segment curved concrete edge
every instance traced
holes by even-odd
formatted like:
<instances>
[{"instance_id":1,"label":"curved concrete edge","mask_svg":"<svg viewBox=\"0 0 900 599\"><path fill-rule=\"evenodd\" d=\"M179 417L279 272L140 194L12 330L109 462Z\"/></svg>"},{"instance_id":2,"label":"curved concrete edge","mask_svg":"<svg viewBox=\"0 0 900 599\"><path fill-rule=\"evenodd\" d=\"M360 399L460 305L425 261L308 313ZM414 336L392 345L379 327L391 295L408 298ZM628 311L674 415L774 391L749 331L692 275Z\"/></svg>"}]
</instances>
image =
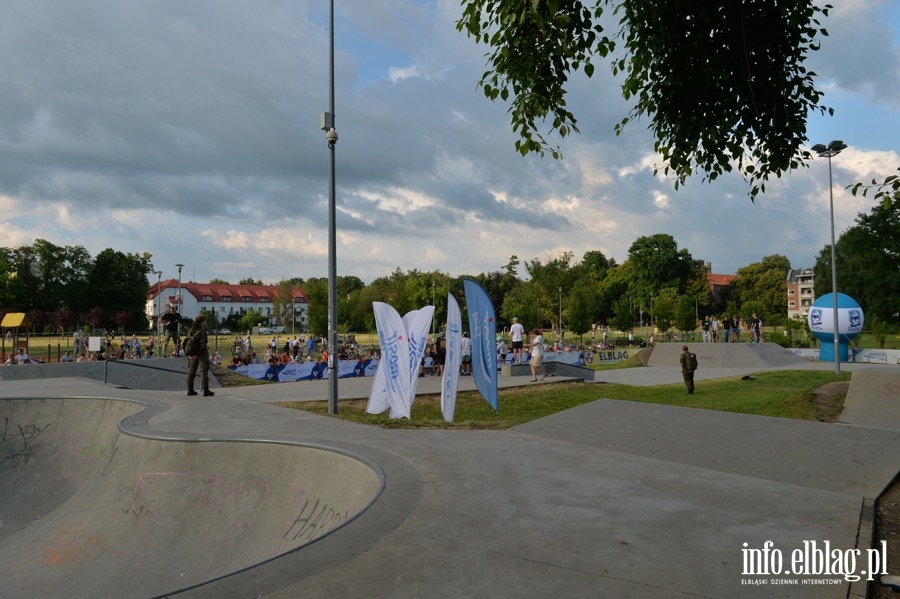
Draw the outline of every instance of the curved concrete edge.
<instances>
[{"instance_id":1,"label":"curved concrete edge","mask_svg":"<svg viewBox=\"0 0 900 599\"><path fill-rule=\"evenodd\" d=\"M385 487L381 496L367 509L357 515L352 526L343 526L301 548L259 564L251 568L221 577L203 584L164 595L152 599L175 596L197 599L220 599L224 597L255 597L285 589L301 581L333 569L367 552L397 530L409 517L422 500L424 485L420 475L409 463L395 455L372 448L347 445L346 449L366 453L380 465L385 474Z\"/></svg>"},{"instance_id":2,"label":"curved concrete edge","mask_svg":"<svg viewBox=\"0 0 900 599\"><path fill-rule=\"evenodd\" d=\"M273 589L287 586L366 551L400 526L419 503L423 494L423 485L420 475L410 464L395 455L369 447L321 441L311 438L301 441L277 435L207 435L202 437L186 433L172 433L159 431L150 425L150 419L176 408L169 403L153 399L138 399L97 394L88 396L66 397L42 397L62 401L70 399L125 402L141 405L144 409L119 421L118 429L121 434L139 439L185 443L253 443L291 446L336 453L358 461L371 469L378 479L378 488L370 500L361 510L322 536L256 563L195 584L167 591L156 597L167 597L189 593L193 596L222 597L223 593L229 596L255 596L261 588Z\"/></svg>"}]
</instances>

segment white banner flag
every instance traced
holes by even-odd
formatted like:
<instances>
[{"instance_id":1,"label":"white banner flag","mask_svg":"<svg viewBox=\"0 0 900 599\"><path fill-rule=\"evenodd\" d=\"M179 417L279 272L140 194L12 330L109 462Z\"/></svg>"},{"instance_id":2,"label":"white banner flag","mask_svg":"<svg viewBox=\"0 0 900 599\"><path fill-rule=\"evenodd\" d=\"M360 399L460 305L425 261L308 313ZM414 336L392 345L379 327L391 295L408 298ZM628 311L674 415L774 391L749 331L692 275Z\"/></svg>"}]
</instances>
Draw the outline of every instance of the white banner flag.
<instances>
[{"instance_id":1,"label":"white banner flag","mask_svg":"<svg viewBox=\"0 0 900 599\"><path fill-rule=\"evenodd\" d=\"M366 412L379 413L384 411L383 405L385 401L391 409L392 416L410 418L411 401L410 394L410 374L409 343L404 325L400 316L392 306L381 302L373 302L376 324L382 353Z\"/></svg>"},{"instance_id":2,"label":"white banner flag","mask_svg":"<svg viewBox=\"0 0 900 599\"><path fill-rule=\"evenodd\" d=\"M452 295L448 293L448 313L447 322L445 366L442 380L441 407L444 418L448 422L454 421L458 381L461 362L461 315L457 301Z\"/></svg>"},{"instance_id":3,"label":"white banner flag","mask_svg":"<svg viewBox=\"0 0 900 599\"><path fill-rule=\"evenodd\" d=\"M414 401L417 388L419 368L423 358L427 343L427 338L434 312L434 306L427 306L419 310L411 312L405 316L403 320L406 325L410 348L410 404Z\"/></svg>"}]
</instances>

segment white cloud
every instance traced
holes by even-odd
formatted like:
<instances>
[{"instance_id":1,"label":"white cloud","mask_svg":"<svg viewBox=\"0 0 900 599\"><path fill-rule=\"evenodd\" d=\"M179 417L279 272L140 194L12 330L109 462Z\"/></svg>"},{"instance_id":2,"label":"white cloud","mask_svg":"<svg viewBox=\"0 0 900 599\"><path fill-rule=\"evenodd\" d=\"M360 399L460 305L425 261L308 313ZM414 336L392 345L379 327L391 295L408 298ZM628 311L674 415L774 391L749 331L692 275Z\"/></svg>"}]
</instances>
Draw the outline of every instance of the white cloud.
<instances>
[{"instance_id":1,"label":"white cloud","mask_svg":"<svg viewBox=\"0 0 900 599\"><path fill-rule=\"evenodd\" d=\"M202 0L167 7L87 0L72 8L44 0L9 5L0 24L0 54L18 58L0 64L0 246L18 246L40 237L59 244L83 245L94 254L107 247L152 253L155 266L171 277L174 263L186 263L199 280L324 276L327 271L328 152L317 120L328 104L326 9L283 0L258 5L232 0ZM524 261L570 250L578 257L595 248L621 261L635 238L662 232L671 234L697 258L712 259L722 273L779 252L801 265L810 265L829 235L827 168L823 160L766 185L768 193L752 205L741 177L730 175L706 185L694 177L676 191L671 180L651 171L662 164L642 123L633 123L618 137L612 127L627 111L616 82L600 67L592 80L572 77L570 103L583 133L560 140L564 160L522 158L515 150L506 103L488 101L477 86L487 50L454 29L461 9L457 1L351 0L338 6L335 111L340 140L335 149L339 271L370 280L399 268L473 274L500 269L514 253ZM838 110L834 118L810 118L811 143L843 137L851 147L833 160L836 228L845 230L870 200L852 197L843 187L894 173L899 163L897 151L897 34L882 17L890 2L857 0L839 5L825 24L832 34L812 60Z\"/></svg>"}]
</instances>

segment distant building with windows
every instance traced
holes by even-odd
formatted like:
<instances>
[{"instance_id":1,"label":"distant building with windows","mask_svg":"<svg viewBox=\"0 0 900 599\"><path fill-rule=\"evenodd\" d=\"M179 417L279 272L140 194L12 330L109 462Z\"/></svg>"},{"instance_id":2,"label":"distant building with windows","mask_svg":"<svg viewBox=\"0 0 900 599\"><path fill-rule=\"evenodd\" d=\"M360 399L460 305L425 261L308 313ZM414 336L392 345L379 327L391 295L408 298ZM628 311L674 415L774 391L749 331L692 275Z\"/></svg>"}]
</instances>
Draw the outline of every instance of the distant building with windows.
<instances>
[{"instance_id":1,"label":"distant building with windows","mask_svg":"<svg viewBox=\"0 0 900 599\"><path fill-rule=\"evenodd\" d=\"M705 262L707 273L707 278L710 288L711 297L713 306L720 306L724 308L724 303L731 298L731 285L736 276L732 274L718 274L712 273L712 266L711 262Z\"/></svg>"},{"instance_id":2,"label":"distant building with windows","mask_svg":"<svg viewBox=\"0 0 900 599\"><path fill-rule=\"evenodd\" d=\"M159 313L167 311L169 305L176 305L181 316L194 319L203 311L215 316L216 322L220 323L236 313L240 318L249 310L259 311L262 315L264 325L278 324L275 310L278 287L274 285L240 285L197 283L180 283L181 298L179 302L179 283L177 279L170 279L151 284L145 310L152 329L155 328ZM292 289L293 306L292 306L294 325L297 332L305 330L308 325L309 296L295 285ZM286 332L291 332L291 327L288 323Z\"/></svg>"},{"instance_id":3,"label":"distant building with windows","mask_svg":"<svg viewBox=\"0 0 900 599\"><path fill-rule=\"evenodd\" d=\"M787 303L788 308L787 313L789 318L793 318L806 319L810 309L814 300L814 288L815 276L812 268L804 268L802 269L792 269L788 271L786 283Z\"/></svg>"}]
</instances>

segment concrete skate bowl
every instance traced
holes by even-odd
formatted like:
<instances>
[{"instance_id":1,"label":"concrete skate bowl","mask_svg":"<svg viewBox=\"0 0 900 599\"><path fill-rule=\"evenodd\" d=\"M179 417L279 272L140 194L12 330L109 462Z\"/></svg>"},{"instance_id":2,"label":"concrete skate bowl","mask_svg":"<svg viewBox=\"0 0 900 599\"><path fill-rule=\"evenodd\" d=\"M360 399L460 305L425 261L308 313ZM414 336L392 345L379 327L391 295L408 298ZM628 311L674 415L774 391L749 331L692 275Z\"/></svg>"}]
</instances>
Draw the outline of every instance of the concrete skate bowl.
<instances>
[{"instance_id":1,"label":"concrete skate bowl","mask_svg":"<svg viewBox=\"0 0 900 599\"><path fill-rule=\"evenodd\" d=\"M196 586L251 567L296 550L341 528L372 505L385 486L381 468L360 458L323 447L254 442L222 441L194 442L137 438L119 431L120 421L144 409L144 405L111 399L68 399L0 400L0 568L0 596L8 599L31 597L154 597Z\"/></svg>"}]
</instances>

